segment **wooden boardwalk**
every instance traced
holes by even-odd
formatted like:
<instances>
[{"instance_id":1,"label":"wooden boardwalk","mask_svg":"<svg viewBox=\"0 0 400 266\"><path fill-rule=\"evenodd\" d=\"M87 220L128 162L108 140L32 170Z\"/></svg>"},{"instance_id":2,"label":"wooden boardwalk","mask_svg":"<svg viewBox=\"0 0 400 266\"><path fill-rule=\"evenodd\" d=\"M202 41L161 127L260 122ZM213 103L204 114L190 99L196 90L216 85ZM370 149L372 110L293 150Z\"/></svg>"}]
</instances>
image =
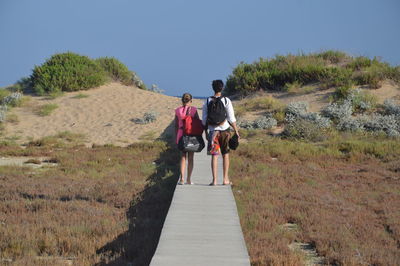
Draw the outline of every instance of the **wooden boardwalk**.
<instances>
[{"instance_id":1,"label":"wooden boardwalk","mask_svg":"<svg viewBox=\"0 0 400 266\"><path fill-rule=\"evenodd\" d=\"M219 265L244 265L249 266L250 262L242 232L232 191L230 186L207 186L211 181L210 156L207 156L205 151L195 154L195 164L192 179L195 185L177 185L169 211L164 224L158 246L150 265L154 266L179 265L191 266L202 265L206 266ZM219 167L218 182L222 184L222 158L220 158Z\"/></svg>"}]
</instances>

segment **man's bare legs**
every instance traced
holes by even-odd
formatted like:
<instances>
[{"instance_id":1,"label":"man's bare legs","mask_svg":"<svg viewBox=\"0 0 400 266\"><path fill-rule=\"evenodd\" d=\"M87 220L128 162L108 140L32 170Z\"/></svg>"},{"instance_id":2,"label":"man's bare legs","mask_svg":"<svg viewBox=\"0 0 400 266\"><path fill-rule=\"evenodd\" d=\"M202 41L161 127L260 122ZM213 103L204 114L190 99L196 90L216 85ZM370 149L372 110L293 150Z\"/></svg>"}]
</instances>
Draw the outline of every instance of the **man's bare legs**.
<instances>
[{"instance_id":1,"label":"man's bare legs","mask_svg":"<svg viewBox=\"0 0 400 266\"><path fill-rule=\"evenodd\" d=\"M211 185L216 185L217 183L217 175L218 159L218 155L212 155L211 166L213 179L212 183L209 184Z\"/></svg>"},{"instance_id":2,"label":"man's bare legs","mask_svg":"<svg viewBox=\"0 0 400 266\"><path fill-rule=\"evenodd\" d=\"M223 155L223 184L225 185L230 184L230 182L228 174L230 163L229 157L229 153L227 153Z\"/></svg>"},{"instance_id":3,"label":"man's bare legs","mask_svg":"<svg viewBox=\"0 0 400 266\"><path fill-rule=\"evenodd\" d=\"M194 165L194 152L188 152L188 168L187 179L187 183L189 184L193 183L191 181L191 177Z\"/></svg>"},{"instance_id":4,"label":"man's bare legs","mask_svg":"<svg viewBox=\"0 0 400 266\"><path fill-rule=\"evenodd\" d=\"M230 184L230 182L228 174L230 162L229 159L229 155L228 153L221 156L223 156L223 184L225 185ZM211 165L212 171L213 180L211 184L209 185L216 185L217 183L217 176L218 170L217 172L218 166L218 155L212 155Z\"/></svg>"}]
</instances>

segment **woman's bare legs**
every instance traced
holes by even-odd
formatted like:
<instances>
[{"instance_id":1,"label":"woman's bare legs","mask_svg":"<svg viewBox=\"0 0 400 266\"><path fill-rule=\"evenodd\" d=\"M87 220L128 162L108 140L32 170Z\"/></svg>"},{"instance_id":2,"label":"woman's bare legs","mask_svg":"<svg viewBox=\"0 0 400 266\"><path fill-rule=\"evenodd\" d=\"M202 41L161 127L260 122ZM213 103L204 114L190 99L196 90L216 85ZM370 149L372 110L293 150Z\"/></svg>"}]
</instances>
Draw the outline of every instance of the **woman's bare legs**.
<instances>
[{"instance_id":1,"label":"woman's bare legs","mask_svg":"<svg viewBox=\"0 0 400 266\"><path fill-rule=\"evenodd\" d=\"M184 183L184 178L186 163L186 152L182 152L181 154L180 167L180 176L179 183Z\"/></svg>"},{"instance_id":2,"label":"woman's bare legs","mask_svg":"<svg viewBox=\"0 0 400 266\"><path fill-rule=\"evenodd\" d=\"M191 184L191 177L194 165L194 152L188 152L188 165L187 182L189 184Z\"/></svg>"}]
</instances>

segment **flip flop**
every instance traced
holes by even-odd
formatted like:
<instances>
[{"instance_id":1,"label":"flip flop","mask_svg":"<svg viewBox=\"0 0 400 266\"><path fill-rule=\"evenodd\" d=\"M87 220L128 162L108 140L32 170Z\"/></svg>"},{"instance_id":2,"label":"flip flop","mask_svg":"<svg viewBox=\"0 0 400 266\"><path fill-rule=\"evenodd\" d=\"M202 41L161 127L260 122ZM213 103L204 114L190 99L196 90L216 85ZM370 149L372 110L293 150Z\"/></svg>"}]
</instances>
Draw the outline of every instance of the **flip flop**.
<instances>
[{"instance_id":1,"label":"flip flop","mask_svg":"<svg viewBox=\"0 0 400 266\"><path fill-rule=\"evenodd\" d=\"M216 186L216 184L214 184L213 182L208 185L210 186Z\"/></svg>"},{"instance_id":2,"label":"flip flop","mask_svg":"<svg viewBox=\"0 0 400 266\"><path fill-rule=\"evenodd\" d=\"M194 185L194 183L192 182L188 183L190 182L186 182L185 184L190 185Z\"/></svg>"},{"instance_id":3,"label":"flip flop","mask_svg":"<svg viewBox=\"0 0 400 266\"><path fill-rule=\"evenodd\" d=\"M178 184L179 185L184 185L184 182L179 181Z\"/></svg>"},{"instance_id":4,"label":"flip flop","mask_svg":"<svg viewBox=\"0 0 400 266\"><path fill-rule=\"evenodd\" d=\"M233 185L233 183L231 182L227 183L223 183L222 185Z\"/></svg>"}]
</instances>

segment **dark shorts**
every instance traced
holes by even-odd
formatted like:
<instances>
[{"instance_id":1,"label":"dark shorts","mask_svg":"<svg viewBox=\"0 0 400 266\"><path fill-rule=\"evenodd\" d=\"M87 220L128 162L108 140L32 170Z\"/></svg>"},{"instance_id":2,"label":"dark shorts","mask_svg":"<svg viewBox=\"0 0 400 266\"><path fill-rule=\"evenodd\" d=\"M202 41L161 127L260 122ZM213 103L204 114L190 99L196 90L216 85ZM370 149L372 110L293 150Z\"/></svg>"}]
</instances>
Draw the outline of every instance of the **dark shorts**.
<instances>
[{"instance_id":1,"label":"dark shorts","mask_svg":"<svg viewBox=\"0 0 400 266\"><path fill-rule=\"evenodd\" d=\"M229 141L231 136L231 132L228 130L224 130L226 131L210 131L209 133L208 150L208 154L211 155L217 155L221 154L223 155L229 153L230 149L229 148Z\"/></svg>"}]
</instances>

